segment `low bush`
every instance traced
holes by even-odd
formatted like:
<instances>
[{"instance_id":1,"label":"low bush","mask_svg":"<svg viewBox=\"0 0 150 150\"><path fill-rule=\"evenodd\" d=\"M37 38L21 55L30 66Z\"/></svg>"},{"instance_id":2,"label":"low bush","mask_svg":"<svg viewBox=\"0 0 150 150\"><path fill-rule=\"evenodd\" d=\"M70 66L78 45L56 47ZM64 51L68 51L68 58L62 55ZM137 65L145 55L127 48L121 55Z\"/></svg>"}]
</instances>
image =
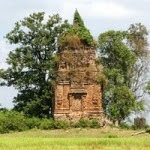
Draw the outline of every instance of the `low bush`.
<instances>
[{"instance_id":1,"label":"low bush","mask_svg":"<svg viewBox=\"0 0 150 150\"><path fill-rule=\"evenodd\" d=\"M38 128L40 128L41 123L41 119L33 117L34 118L27 118L26 117L27 121L26 123L29 129Z\"/></svg>"},{"instance_id":2,"label":"low bush","mask_svg":"<svg viewBox=\"0 0 150 150\"><path fill-rule=\"evenodd\" d=\"M146 133L149 133L150 135L150 127L146 129Z\"/></svg>"},{"instance_id":3,"label":"low bush","mask_svg":"<svg viewBox=\"0 0 150 150\"><path fill-rule=\"evenodd\" d=\"M108 138L118 138L118 136L113 134L111 134L106 137Z\"/></svg>"},{"instance_id":4,"label":"low bush","mask_svg":"<svg viewBox=\"0 0 150 150\"><path fill-rule=\"evenodd\" d=\"M58 120L54 122L54 128L57 129L65 129L70 127L70 126L69 122L61 120Z\"/></svg>"},{"instance_id":5,"label":"low bush","mask_svg":"<svg viewBox=\"0 0 150 150\"><path fill-rule=\"evenodd\" d=\"M100 124L98 120L94 119L91 120L87 119L80 119L79 122L76 123L74 127L87 128L87 127L94 128L99 128L100 126Z\"/></svg>"},{"instance_id":6,"label":"low bush","mask_svg":"<svg viewBox=\"0 0 150 150\"><path fill-rule=\"evenodd\" d=\"M146 119L145 118L141 118L137 117L138 118L134 118L134 124L137 129L140 129L145 128L146 124Z\"/></svg>"},{"instance_id":7,"label":"low bush","mask_svg":"<svg viewBox=\"0 0 150 150\"><path fill-rule=\"evenodd\" d=\"M146 119L144 118L138 118L138 117L134 119L134 125L133 125L130 127L134 130L144 129L148 129L149 127L150 126L146 124Z\"/></svg>"},{"instance_id":8,"label":"low bush","mask_svg":"<svg viewBox=\"0 0 150 150\"><path fill-rule=\"evenodd\" d=\"M120 128L125 129L130 129L132 127L130 126L124 122L120 124Z\"/></svg>"},{"instance_id":9,"label":"low bush","mask_svg":"<svg viewBox=\"0 0 150 150\"><path fill-rule=\"evenodd\" d=\"M26 117L20 113L13 111L4 111L0 112L0 133L6 133L12 131L23 131L28 129Z\"/></svg>"},{"instance_id":10,"label":"low bush","mask_svg":"<svg viewBox=\"0 0 150 150\"><path fill-rule=\"evenodd\" d=\"M52 119L45 119L47 118L41 120L39 128L43 130L55 129L54 128L54 120Z\"/></svg>"},{"instance_id":11,"label":"low bush","mask_svg":"<svg viewBox=\"0 0 150 150\"><path fill-rule=\"evenodd\" d=\"M74 126L74 127L81 128L85 128L90 127L90 121L87 119L80 119Z\"/></svg>"},{"instance_id":12,"label":"low bush","mask_svg":"<svg viewBox=\"0 0 150 150\"><path fill-rule=\"evenodd\" d=\"M98 120L94 119L93 118L90 122L90 128L99 128L100 126L100 122Z\"/></svg>"},{"instance_id":13,"label":"low bush","mask_svg":"<svg viewBox=\"0 0 150 150\"><path fill-rule=\"evenodd\" d=\"M24 115L24 114L18 112L12 111L8 111L9 110L5 111L0 111L0 133L7 133L15 131L23 131L35 128L43 130L56 129L66 129L70 127L88 128L99 128L100 126L100 122L95 119L91 120L87 119L82 119L80 120L76 123L72 123L72 124L66 121L62 120L58 120L54 121L51 117L51 119L43 118L44 119L36 118L29 118Z\"/></svg>"}]
</instances>

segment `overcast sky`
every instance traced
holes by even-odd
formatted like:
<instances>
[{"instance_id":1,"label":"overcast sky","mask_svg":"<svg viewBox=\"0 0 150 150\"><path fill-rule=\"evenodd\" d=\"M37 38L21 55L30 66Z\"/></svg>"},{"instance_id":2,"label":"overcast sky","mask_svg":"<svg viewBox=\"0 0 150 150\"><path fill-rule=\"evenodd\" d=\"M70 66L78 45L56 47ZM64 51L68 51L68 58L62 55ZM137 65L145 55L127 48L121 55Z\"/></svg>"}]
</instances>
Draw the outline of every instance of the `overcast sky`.
<instances>
[{"instance_id":1,"label":"overcast sky","mask_svg":"<svg viewBox=\"0 0 150 150\"><path fill-rule=\"evenodd\" d=\"M85 25L88 27L95 38L101 33L111 29L118 30L127 30L130 24L140 22L145 25L149 30L150 26L150 0L0 0L1 3L0 8L0 68L6 68L5 60L9 51L11 50L11 46L7 43L4 38L6 34L14 27L14 23L22 19L30 14L34 12L44 12L49 15L59 13L62 18L67 19L71 22L72 20L73 14L76 8L77 8L85 22ZM0 89L0 102L3 107L11 108L13 107L12 100L16 93L16 91L12 88L8 88L4 87Z\"/></svg>"}]
</instances>

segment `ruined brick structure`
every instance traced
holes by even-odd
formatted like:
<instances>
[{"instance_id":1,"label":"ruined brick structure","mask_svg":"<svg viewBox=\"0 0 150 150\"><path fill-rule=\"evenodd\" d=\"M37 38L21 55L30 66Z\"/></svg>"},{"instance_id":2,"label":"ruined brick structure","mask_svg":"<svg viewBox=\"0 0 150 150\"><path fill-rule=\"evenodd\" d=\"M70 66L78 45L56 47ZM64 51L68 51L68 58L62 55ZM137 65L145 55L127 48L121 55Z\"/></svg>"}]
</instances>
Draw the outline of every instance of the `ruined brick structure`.
<instances>
[{"instance_id":1,"label":"ruined brick structure","mask_svg":"<svg viewBox=\"0 0 150 150\"><path fill-rule=\"evenodd\" d=\"M68 49L70 48L65 48L58 53L58 55L60 59L58 64L57 73L57 78L55 91L54 112L54 118L57 119L61 119L65 120L76 121L82 118L90 118L88 119L95 118L101 120L103 115L102 108L102 99L101 86L96 81L97 76L99 72L99 70L96 64L96 54L95 49L84 47L77 47L79 48Z\"/></svg>"}]
</instances>

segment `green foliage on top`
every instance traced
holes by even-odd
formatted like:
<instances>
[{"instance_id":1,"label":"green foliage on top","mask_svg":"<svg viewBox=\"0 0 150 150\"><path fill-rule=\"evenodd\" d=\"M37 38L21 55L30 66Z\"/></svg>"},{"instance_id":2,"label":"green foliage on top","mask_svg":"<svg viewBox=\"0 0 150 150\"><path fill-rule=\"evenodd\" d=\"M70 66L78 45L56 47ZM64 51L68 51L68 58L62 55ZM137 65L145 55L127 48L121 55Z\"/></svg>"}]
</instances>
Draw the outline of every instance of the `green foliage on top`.
<instances>
[{"instance_id":1,"label":"green foliage on top","mask_svg":"<svg viewBox=\"0 0 150 150\"><path fill-rule=\"evenodd\" d=\"M84 25L84 22L81 17L78 11L76 10L74 14L73 25L82 27L86 27Z\"/></svg>"},{"instance_id":2,"label":"green foliage on top","mask_svg":"<svg viewBox=\"0 0 150 150\"><path fill-rule=\"evenodd\" d=\"M86 28L82 19L80 15L76 9L74 16L73 25L70 25L67 30L63 33L59 39L59 43L60 47L76 47L81 46L94 47L95 45L95 43L91 34L90 35L90 31Z\"/></svg>"}]
</instances>

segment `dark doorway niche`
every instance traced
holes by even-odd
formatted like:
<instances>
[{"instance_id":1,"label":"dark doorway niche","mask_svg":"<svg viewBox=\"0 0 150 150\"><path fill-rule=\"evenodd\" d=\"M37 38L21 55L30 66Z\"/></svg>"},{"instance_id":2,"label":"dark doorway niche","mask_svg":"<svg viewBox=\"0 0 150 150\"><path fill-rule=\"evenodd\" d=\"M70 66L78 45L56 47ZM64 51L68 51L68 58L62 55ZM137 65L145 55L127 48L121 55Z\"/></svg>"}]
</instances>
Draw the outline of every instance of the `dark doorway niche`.
<instances>
[{"instance_id":1,"label":"dark doorway niche","mask_svg":"<svg viewBox=\"0 0 150 150\"><path fill-rule=\"evenodd\" d=\"M72 93L72 97L73 96L75 100L81 100L82 98L85 94L83 93Z\"/></svg>"}]
</instances>

